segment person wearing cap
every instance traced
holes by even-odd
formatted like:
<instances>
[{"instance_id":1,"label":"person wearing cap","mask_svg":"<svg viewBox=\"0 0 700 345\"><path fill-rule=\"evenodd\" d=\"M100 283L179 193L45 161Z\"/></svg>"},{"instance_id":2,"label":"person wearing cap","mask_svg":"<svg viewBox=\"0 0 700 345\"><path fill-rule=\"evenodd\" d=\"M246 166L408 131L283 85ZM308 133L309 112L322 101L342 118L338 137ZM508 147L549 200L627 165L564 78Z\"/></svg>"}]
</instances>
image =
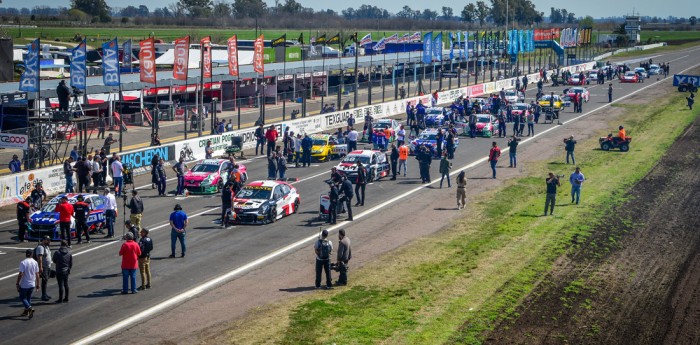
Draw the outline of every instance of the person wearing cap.
<instances>
[{"instance_id":1,"label":"person wearing cap","mask_svg":"<svg viewBox=\"0 0 700 345\"><path fill-rule=\"evenodd\" d=\"M47 294L47 286L50 275L49 275L51 268L51 250L49 246L51 242L50 236L44 236L34 250L34 256L38 263L39 268L39 272L41 279L42 301L48 301L52 298Z\"/></svg>"},{"instance_id":2,"label":"person wearing cap","mask_svg":"<svg viewBox=\"0 0 700 345\"><path fill-rule=\"evenodd\" d=\"M169 220L171 227L171 253L170 258L175 258L175 253L176 243L179 238L181 249L181 257L185 257L186 251L186 245L185 240L186 232L186 228L188 224L188 219L186 213L182 211L182 208L180 204L176 204L173 211L170 216Z\"/></svg>"},{"instance_id":3,"label":"person wearing cap","mask_svg":"<svg viewBox=\"0 0 700 345\"><path fill-rule=\"evenodd\" d=\"M148 236L150 231L144 227L140 232L141 237L140 238L138 244L141 251L141 254L138 259L138 264L142 283L138 290L150 289L151 287L150 253L153 249L153 243L152 239Z\"/></svg>"},{"instance_id":4,"label":"person wearing cap","mask_svg":"<svg viewBox=\"0 0 700 345\"><path fill-rule=\"evenodd\" d=\"M221 192L221 227L224 228L228 226L227 214L228 210L232 208L233 190L232 192L233 182L229 180L224 186Z\"/></svg>"},{"instance_id":5,"label":"person wearing cap","mask_svg":"<svg viewBox=\"0 0 700 345\"><path fill-rule=\"evenodd\" d=\"M348 263L351 258L351 250L350 239L346 235L345 229L339 229L339 238L337 256L336 263L338 266L339 273L339 277L335 284L338 285L347 285L347 273Z\"/></svg>"},{"instance_id":6,"label":"person wearing cap","mask_svg":"<svg viewBox=\"0 0 700 345\"><path fill-rule=\"evenodd\" d=\"M326 281L326 288L328 289L332 288L332 279L330 271L330 263L333 246L331 241L328 237L328 230L323 230L320 237L314 245L314 251L316 255L316 261L315 270L316 274L315 281L315 286L317 289L321 287L322 270L325 271Z\"/></svg>"},{"instance_id":7,"label":"person wearing cap","mask_svg":"<svg viewBox=\"0 0 700 345\"><path fill-rule=\"evenodd\" d=\"M132 295L137 293L136 286L136 271L138 268L138 259L141 254L141 250L138 244L134 241L134 237L133 233L129 232L125 236L126 241L122 245L118 255L122 257L121 267L123 279L122 294L128 294L129 288L129 283L130 283Z\"/></svg>"},{"instance_id":8,"label":"person wearing cap","mask_svg":"<svg viewBox=\"0 0 700 345\"><path fill-rule=\"evenodd\" d=\"M136 228L141 229L141 224L142 216L144 208L143 201L138 194L138 190L134 189L131 191L132 197L129 203L130 214L130 218L131 222Z\"/></svg>"},{"instance_id":9,"label":"person wearing cap","mask_svg":"<svg viewBox=\"0 0 700 345\"><path fill-rule=\"evenodd\" d=\"M104 191L105 203L105 221L108 232L106 238L110 238L114 237L114 222L117 216L117 211L118 211L116 199L114 195L110 193L110 189L105 187Z\"/></svg>"},{"instance_id":10,"label":"person wearing cap","mask_svg":"<svg viewBox=\"0 0 700 345\"><path fill-rule=\"evenodd\" d=\"M19 231L18 232L18 241L22 243L26 242L25 235L29 228L31 221L31 216L30 218L31 210L31 204L30 206L31 198L27 197L25 200L17 203L17 218Z\"/></svg>"},{"instance_id":11,"label":"person wearing cap","mask_svg":"<svg viewBox=\"0 0 700 345\"><path fill-rule=\"evenodd\" d=\"M67 303L69 300L69 293L68 278L72 265L72 255L66 241L62 241L59 250L53 253L52 260L55 265L56 277L59 290L59 297L56 303Z\"/></svg>"},{"instance_id":12,"label":"person wearing cap","mask_svg":"<svg viewBox=\"0 0 700 345\"><path fill-rule=\"evenodd\" d=\"M579 204L581 188L582 184L585 180L584 176L581 172L579 167L575 167L575 172L571 174L569 180L572 187L571 190L571 203Z\"/></svg>"},{"instance_id":13,"label":"person wearing cap","mask_svg":"<svg viewBox=\"0 0 700 345\"><path fill-rule=\"evenodd\" d=\"M84 200L83 194L77 197L77 202L73 206L74 211L73 216L75 219L77 239L77 243L80 244L82 241L82 234L84 231L87 243L90 243L90 239L87 221L90 212L90 208L88 204ZM90 201L89 197L87 201Z\"/></svg>"},{"instance_id":14,"label":"person wearing cap","mask_svg":"<svg viewBox=\"0 0 700 345\"><path fill-rule=\"evenodd\" d=\"M572 134L568 139L564 139L566 154L566 164L569 164L569 157L571 157L572 164L576 164L574 153L576 143L577 143Z\"/></svg>"},{"instance_id":15,"label":"person wearing cap","mask_svg":"<svg viewBox=\"0 0 700 345\"><path fill-rule=\"evenodd\" d=\"M21 162L18 157L17 155L13 155L12 158L12 159L9 164L9 168L11 172L13 174L21 172Z\"/></svg>"},{"instance_id":16,"label":"person wearing cap","mask_svg":"<svg viewBox=\"0 0 700 345\"><path fill-rule=\"evenodd\" d=\"M26 249L25 254L25 259L19 264L19 272L17 277L16 286L20 299L24 306L24 310L21 316L27 316L32 319L34 311L31 304L32 295L35 289L39 290L38 282L40 277L39 268L37 261L33 259L33 255L34 251L31 249Z\"/></svg>"},{"instance_id":17,"label":"person wearing cap","mask_svg":"<svg viewBox=\"0 0 700 345\"><path fill-rule=\"evenodd\" d=\"M133 225L133 224L130 220L126 220L124 224L126 232L129 233L133 234L133 238L137 238L139 233L139 229Z\"/></svg>"},{"instance_id":18,"label":"person wearing cap","mask_svg":"<svg viewBox=\"0 0 700 345\"><path fill-rule=\"evenodd\" d=\"M61 235L61 239L67 240L69 248L71 245L71 225L72 217L74 213L73 205L68 202L68 199L65 195L61 197L58 205L55 208L55 212L59 212L59 224Z\"/></svg>"}]
</instances>

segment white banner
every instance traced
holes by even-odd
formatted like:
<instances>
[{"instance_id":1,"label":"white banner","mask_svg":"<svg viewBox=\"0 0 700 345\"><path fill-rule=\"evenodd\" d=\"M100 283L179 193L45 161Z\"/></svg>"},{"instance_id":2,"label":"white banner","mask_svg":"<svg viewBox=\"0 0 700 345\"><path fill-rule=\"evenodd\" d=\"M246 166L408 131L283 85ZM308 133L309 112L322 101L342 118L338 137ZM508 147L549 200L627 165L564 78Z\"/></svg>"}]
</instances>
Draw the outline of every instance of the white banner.
<instances>
[{"instance_id":1,"label":"white banner","mask_svg":"<svg viewBox=\"0 0 700 345\"><path fill-rule=\"evenodd\" d=\"M27 135L18 134L0 133L0 148L11 149L19 149L26 150L28 147L29 140Z\"/></svg>"}]
</instances>

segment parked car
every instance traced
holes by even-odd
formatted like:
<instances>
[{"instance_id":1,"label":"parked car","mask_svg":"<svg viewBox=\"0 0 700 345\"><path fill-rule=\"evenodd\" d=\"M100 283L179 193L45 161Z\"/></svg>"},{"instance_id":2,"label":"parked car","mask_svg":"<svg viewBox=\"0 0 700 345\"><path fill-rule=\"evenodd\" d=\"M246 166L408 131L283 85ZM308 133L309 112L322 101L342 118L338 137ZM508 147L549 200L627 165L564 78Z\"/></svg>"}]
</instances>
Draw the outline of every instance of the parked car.
<instances>
[{"instance_id":1,"label":"parked car","mask_svg":"<svg viewBox=\"0 0 700 345\"><path fill-rule=\"evenodd\" d=\"M87 219L88 231L93 232L99 230L105 226L105 220L106 200L104 196L86 193L70 193L68 194L61 194L53 198L39 210L30 215L31 221L31 229L25 233L25 239L34 241L42 239L45 236L49 236L52 241L60 241L59 214L54 210L63 196L67 197L70 204L76 203L78 195L82 195L85 201L90 200L90 212ZM71 239L77 236L75 220L71 217Z\"/></svg>"}]
</instances>

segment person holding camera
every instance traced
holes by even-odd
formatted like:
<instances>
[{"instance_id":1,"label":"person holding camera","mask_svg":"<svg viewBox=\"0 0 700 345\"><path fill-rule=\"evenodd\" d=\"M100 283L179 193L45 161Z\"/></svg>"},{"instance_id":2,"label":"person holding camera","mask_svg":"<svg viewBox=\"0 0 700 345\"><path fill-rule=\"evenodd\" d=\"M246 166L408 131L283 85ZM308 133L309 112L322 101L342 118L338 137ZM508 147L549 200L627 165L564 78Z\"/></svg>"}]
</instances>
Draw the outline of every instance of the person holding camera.
<instances>
[{"instance_id":1,"label":"person holding camera","mask_svg":"<svg viewBox=\"0 0 700 345\"><path fill-rule=\"evenodd\" d=\"M557 187L562 185L559 180L559 177L550 172L549 176L546 180L546 199L545 203L544 216L548 215L547 214L547 210L549 207L549 215L552 215L554 208L556 200Z\"/></svg>"},{"instance_id":2,"label":"person holding camera","mask_svg":"<svg viewBox=\"0 0 700 345\"><path fill-rule=\"evenodd\" d=\"M339 277L335 284L338 285L347 285L347 277L348 263L351 258L351 252L350 239L346 236L345 229L339 229L339 244L337 254L336 265L336 269L339 273Z\"/></svg>"},{"instance_id":3,"label":"person holding camera","mask_svg":"<svg viewBox=\"0 0 700 345\"><path fill-rule=\"evenodd\" d=\"M316 255L316 259L315 272L316 270L315 286L318 290L321 286L322 270L325 271L326 279L326 289L332 289L332 279L330 271L330 259L333 248L332 241L328 237L328 230L323 230L320 237L314 246L314 251Z\"/></svg>"},{"instance_id":4,"label":"person holding camera","mask_svg":"<svg viewBox=\"0 0 700 345\"><path fill-rule=\"evenodd\" d=\"M126 232L132 234L132 235L134 239L138 237L139 231L132 223L130 220L126 220L124 224L124 225Z\"/></svg>"},{"instance_id":5,"label":"person holding camera","mask_svg":"<svg viewBox=\"0 0 700 345\"><path fill-rule=\"evenodd\" d=\"M131 193L132 193L132 198L130 201L128 206L130 210L130 221L136 228L140 229L141 225L142 215L144 208L142 199L138 195L138 191L134 188ZM126 196L123 197L126 198Z\"/></svg>"},{"instance_id":6,"label":"person holding camera","mask_svg":"<svg viewBox=\"0 0 700 345\"><path fill-rule=\"evenodd\" d=\"M566 155L566 164L569 164L569 157L571 157L572 164L576 164L575 158L574 154L575 146L577 143L572 134L568 139L564 139Z\"/></svg>"},{"instance_id":7,"label":"person holding camera","mask_svg":"<svg viewBox=\"0 0 700 345\"><path fill-rule=\"evenodd\" d=\"M150 289L151 287L150 253L153 249L153 242L149 236L149 229L143 228L140 232L141 237L140 238L138 244L142 254L138 258L138 264L142 283L138 290Z\"/></svg>"},{"instance_id":8,"label":"person holding camera","mask_svg":"<svg viewBox=\"0 0 700 345\"><path fill-rule=\"evenodd\" d=\"M71 92L70 88L66 85L65 80L61 80L58 85L56 91L57 96L59 101L59 111L68 111Z\"/></svg>"}]
</instances>

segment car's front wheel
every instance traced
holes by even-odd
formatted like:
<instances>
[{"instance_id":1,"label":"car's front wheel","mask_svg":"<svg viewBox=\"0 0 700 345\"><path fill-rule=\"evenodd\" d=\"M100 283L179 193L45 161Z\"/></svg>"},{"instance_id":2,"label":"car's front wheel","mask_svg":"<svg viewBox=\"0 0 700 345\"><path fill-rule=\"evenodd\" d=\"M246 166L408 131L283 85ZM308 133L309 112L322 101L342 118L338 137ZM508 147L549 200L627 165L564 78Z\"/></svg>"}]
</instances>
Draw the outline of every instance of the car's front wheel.
<instances>
[{"instance_id":1,"label":"car's front wheel","mask_svg":"<svg viewBox=\"0 0 700 345\"><path fill-rule=\"evenodd\" d=\"M277 219L277 213L276 206L271 206L269 213L269 217L268 222L270 223L274 223Z\"/></svg>"}]
</instances>

